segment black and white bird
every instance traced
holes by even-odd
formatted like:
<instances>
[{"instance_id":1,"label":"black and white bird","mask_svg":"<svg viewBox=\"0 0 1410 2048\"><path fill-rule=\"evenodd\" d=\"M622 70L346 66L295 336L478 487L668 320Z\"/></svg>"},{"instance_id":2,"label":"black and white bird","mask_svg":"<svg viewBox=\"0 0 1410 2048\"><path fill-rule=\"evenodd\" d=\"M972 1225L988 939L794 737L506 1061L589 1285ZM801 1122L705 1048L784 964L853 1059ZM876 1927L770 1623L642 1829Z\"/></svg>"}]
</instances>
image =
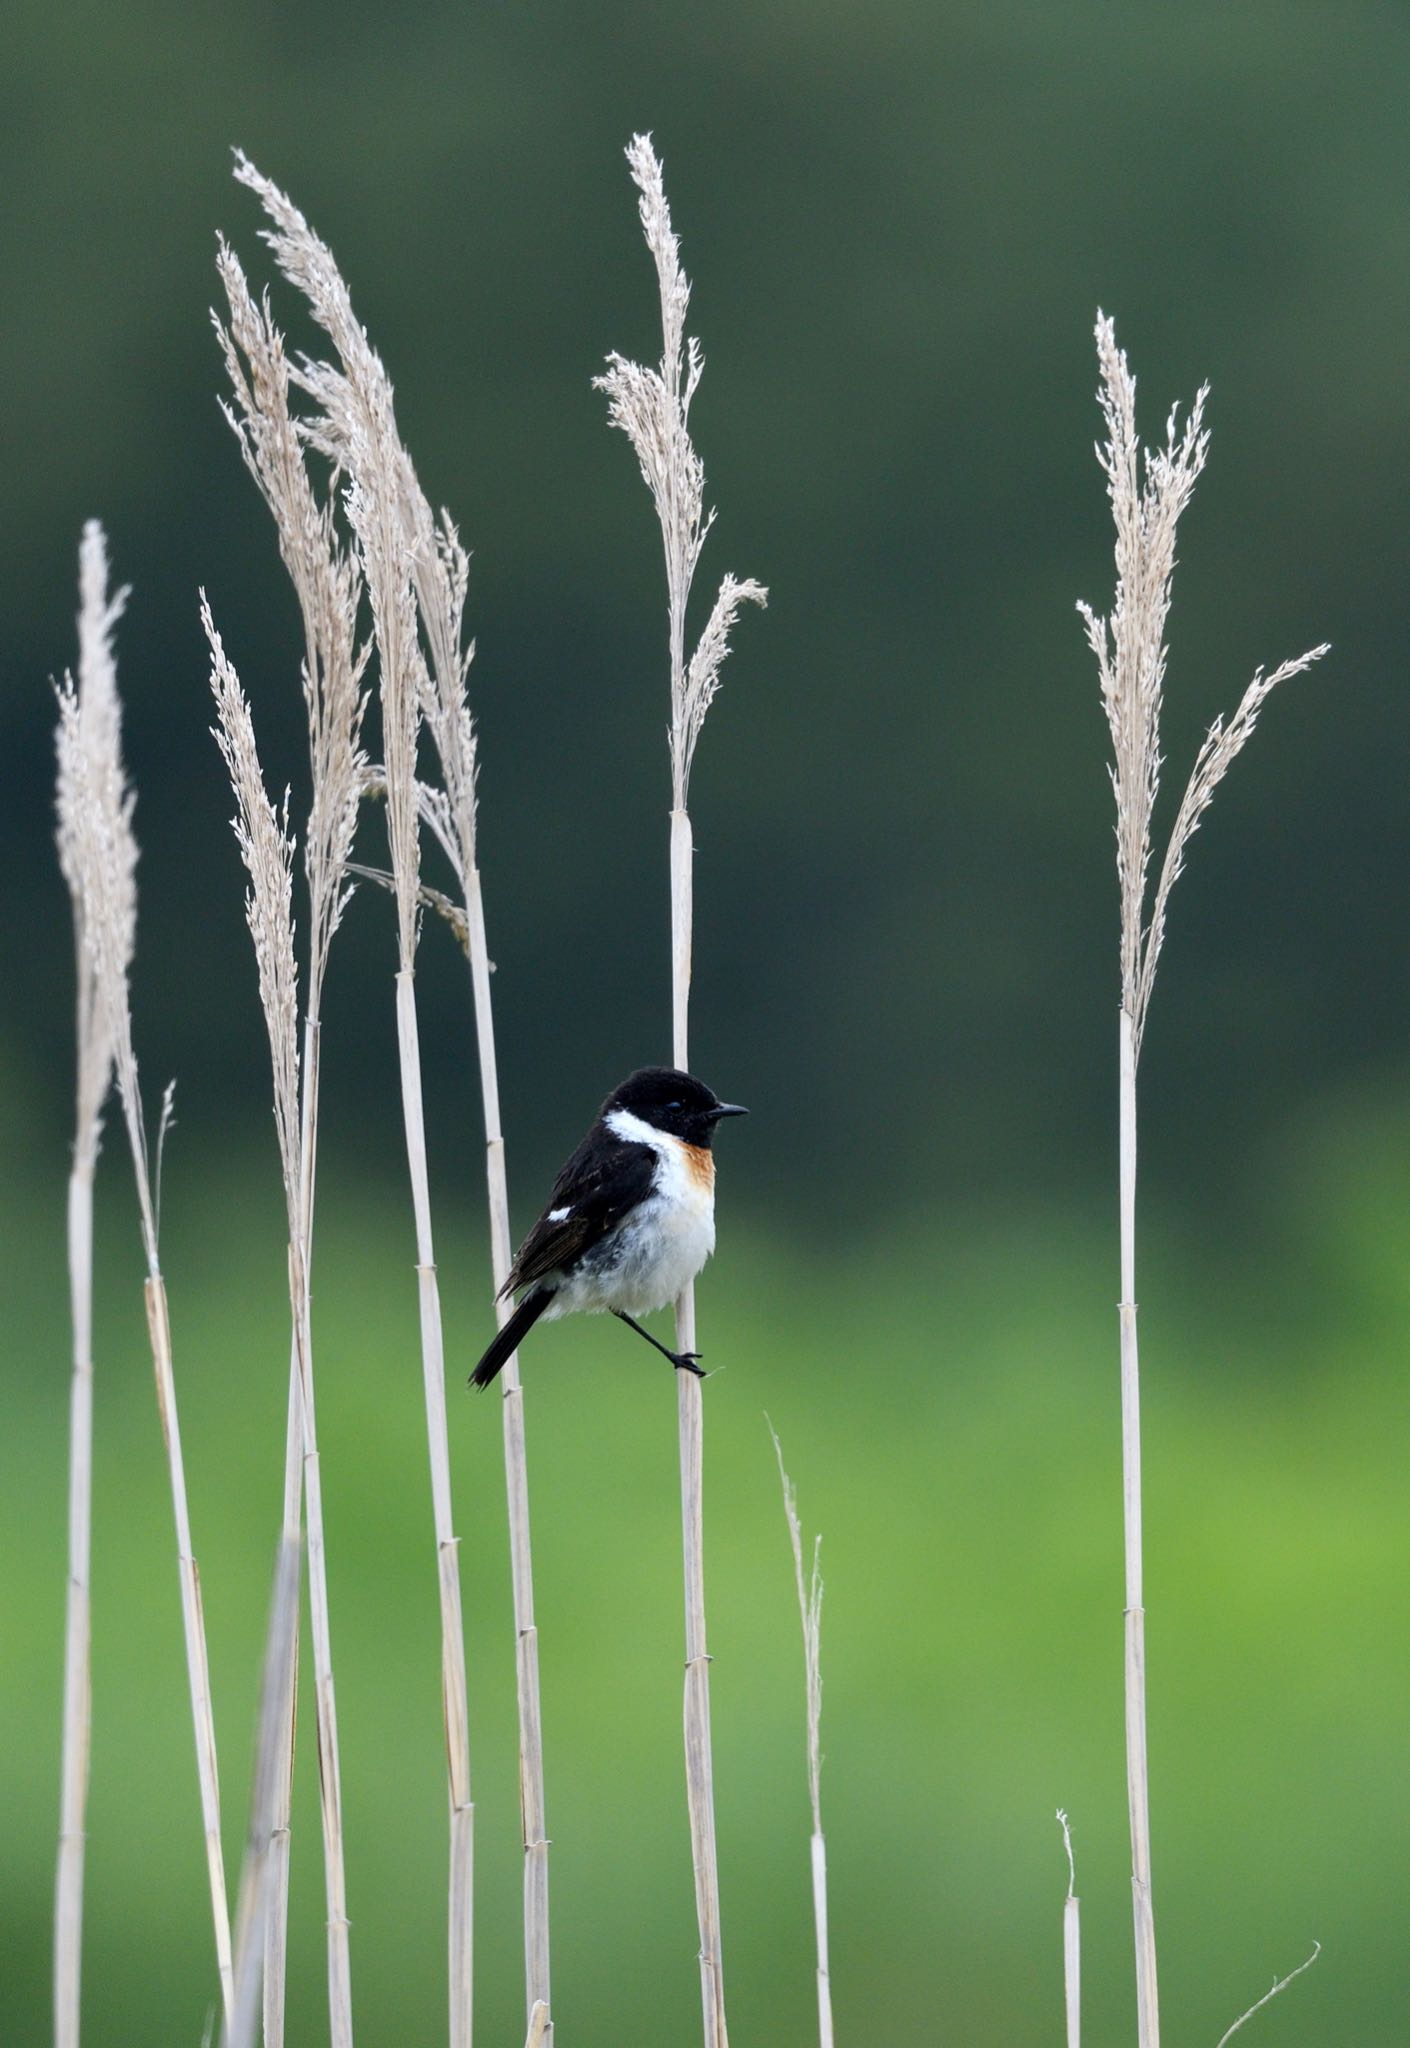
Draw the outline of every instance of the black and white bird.
<instances>
[{"instance_id":1,"label":"black and white bird","mask_svg":"<svg viewBox=\"0 0 1410 2048\"><path fill-rule=\"evenodd\" d=\"M741 1106L721 1102L707 1086L682 1070L650 1066L634 1073L605 1100L592 1127L561 1170L543 1212L518 1251L499 1298L520 1293L518 1304L472 1374L472 1385L488 1387L535 1322L579 1311L611 1311L677 1366L702 1376L697 1354L671 1352L634 1319L672 1302L701 1270L715 1245L713 1136L720 1119L747 1113Z\"/></svg>"}]
</instances>

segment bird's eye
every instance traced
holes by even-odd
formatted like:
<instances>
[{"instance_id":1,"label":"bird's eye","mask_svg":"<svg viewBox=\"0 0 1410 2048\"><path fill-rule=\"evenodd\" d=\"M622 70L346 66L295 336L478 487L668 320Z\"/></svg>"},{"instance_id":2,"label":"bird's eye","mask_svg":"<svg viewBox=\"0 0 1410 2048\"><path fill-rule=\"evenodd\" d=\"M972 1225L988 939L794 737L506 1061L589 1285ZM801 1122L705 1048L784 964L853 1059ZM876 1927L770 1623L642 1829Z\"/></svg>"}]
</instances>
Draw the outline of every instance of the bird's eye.
<instances>
[{"instance_id":1,"label":"bird's eye","mask_svg":"<svg viewBox=\"0 0 1410 2048\"><path fill-rule=\"evenodd\" d=\"M666 1105L668 1112L673 1111L678 1111L683 1108L683 1103L678 1100L670 1102Z\"/></svg>"}]
</instances>

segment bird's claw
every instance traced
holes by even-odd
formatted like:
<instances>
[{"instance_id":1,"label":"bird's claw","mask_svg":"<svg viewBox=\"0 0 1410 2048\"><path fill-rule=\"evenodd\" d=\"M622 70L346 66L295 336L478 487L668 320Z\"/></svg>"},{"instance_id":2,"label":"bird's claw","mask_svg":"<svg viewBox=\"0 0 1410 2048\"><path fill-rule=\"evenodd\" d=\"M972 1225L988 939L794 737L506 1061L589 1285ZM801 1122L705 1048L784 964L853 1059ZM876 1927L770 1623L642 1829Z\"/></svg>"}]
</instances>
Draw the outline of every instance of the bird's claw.
<instances>
[{"instance_id":1,"label":"bird's claw","mask_svg":"<svg viewBox=\"0 0 1410 2048\"><path fill-rule=\"evenodd\" d=\"M678 1369L688 1370L696 1377L702 1379L707 1376L704 1370L698 1363L701 1354L694 1352L671 1353L673 1365Z\"/></svg>"}]
</instances>

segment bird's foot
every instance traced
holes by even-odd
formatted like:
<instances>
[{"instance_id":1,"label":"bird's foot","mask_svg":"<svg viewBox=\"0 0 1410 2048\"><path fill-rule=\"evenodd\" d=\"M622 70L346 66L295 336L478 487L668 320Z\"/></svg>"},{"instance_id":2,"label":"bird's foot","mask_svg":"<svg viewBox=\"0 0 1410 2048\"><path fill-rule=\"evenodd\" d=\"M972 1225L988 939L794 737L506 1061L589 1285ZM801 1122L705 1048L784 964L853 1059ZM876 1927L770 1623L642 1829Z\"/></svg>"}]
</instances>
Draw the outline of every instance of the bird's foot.
<instances>
[{"instance_id":1,"label":"bird's foot","mask_svg":"<svg viewBox=\"0 0 1410 2048\"><path fill-rule=\"evenodd\" d=\"M695 1377L702 1379L707 1376L703 1368L698 1362L701 1354L693 1352L669 1353L673 1364L678 1370L683 1369L692 1373Z\"/></svg>"}]
</instances>

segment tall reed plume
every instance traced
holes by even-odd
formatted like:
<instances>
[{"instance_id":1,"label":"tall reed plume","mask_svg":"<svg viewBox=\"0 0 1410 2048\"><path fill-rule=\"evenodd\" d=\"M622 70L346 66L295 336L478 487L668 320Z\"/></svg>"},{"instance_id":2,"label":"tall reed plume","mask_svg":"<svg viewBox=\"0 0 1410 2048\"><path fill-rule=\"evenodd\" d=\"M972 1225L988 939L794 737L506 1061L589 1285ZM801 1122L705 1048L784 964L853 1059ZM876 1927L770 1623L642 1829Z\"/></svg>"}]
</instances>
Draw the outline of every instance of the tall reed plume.
<instances>
[{"instance_id":1,"label":"tall reed plume","mask_svg":"<svg viewBox=\"0 0 1410 2048\"><path fill-rule=\"evenodd\" d=\"M1116 528L1116 591L1109 619L1079 604L1097 664L1112 743L1120 910L1119 1120L1121 1290L1120 1329L1125 1557L1125 1715L1139 2039L1140 2048L1159 2048L1159 2014L1151 1879L1143 1591L1139 1378L1135 1291L1136 1083L1139 1054L1173 886L1182 869L1186 848L1226 771L1249 739L1269 693L1329 651L1324 644L1253 678L1228 723L1217 717L1197 754L1150 897L1152 822L1161 768L1159 727L1166 663L1165 625L1170 601L1177 529L1205 463L1209 437L1203 423L1208 387L1202 386L1182 429L1172 409L1163 447L1141 451L1135 425L1135 382L1109 319L1099 313L1096 328L1106 440L1098 448Z\"/></svg>"},{"instance_id":2,"label":"tall reed plume","mask_svg":"<svg viewBox=\"0 0 1410 2048\"><path fill-rule=\"evenodd\" d=\"M69 1208L75 1312L75 1438L71 1536L77 1534L71 1590L66 1664L64 1812L57 1905L56 2023L76 2040L82 1863L69 1824L81 1820L88 1738L88 1463L91 1451L90 1285L92 1163L97 1143L97 1119L109 1073L115 1073L135 1179L146 1273L144 1297L175 1521L183 1625L218 1973L227 2023L233 1999L231 1943L221 1838L217 1759L199 1575L193 1549L174 1376L168 1299L159 1256L158 1204L161 1139L170 1113L171 1090L164 1099L153 1175L133 1041L128 982L136 931L134 803L121 757L120 720L111 637L127 593L108 597L106 550L100 527L85 530L81 560L80 683L66 677L59 693L58 836L61 864L73 898L80 953L79 1137L74 1170L83 1176Z\"/></svg>"},{"instance_id":3,"label":"tall reed plume","mask_svg":"<svg viewBox=\"0 0 1410 2048\"><path fill-rule=\"evenodd\" d=\"M716 694L740 605L767 601L763 586L727 574L689 660L685 651L686 614L693 576L714 515L705 511L703 466L689 434L689 409L704 367L699 343L684 333L691 289L681 266L664 188L662 167L648 136L637 134L626 147L643 229L658 276L664 349L659 367L644 367L613 352L596 384L608 397L610 422L628 434L656 508L664 546L668 601L672 806L670 824L673 1060L687 1070L693 895L693 844L687 804L691 765L705 716ZM682 1503L686 1632L685 1727L686 1777L700 1944L705 2048L726 2048L703 1570L703 1403L700 1379L682 1370L677 1377ZM694 1287L687 1287L676 1305L676 1349L695 1351Z\"/></svg>"},{"instance_id":4,"label":"tall reed plume","mask_svg":"<svg viewBox=\"0 0 1410 2048\"><path fill-rule=\"evenodd\" d=\"M349 862L367 766L360 741L366 699L362 679L368 653L356 635L362 584L356 563L339 540L331 508L313 491L290 401L290 367L267 305L256 305L238 261L222 242L217 262L228 306L228 325L216 322L234 399L225 410L248 467L275 521L281 554L298 598L304 633L302 681L308 725L312 792L303 848L310 930L301 1063L292 910L292 842L267 797L247 703L203 600L221 745L239 806L235 828L249 877L248 913L273 1064L274 1102L288 1219L291 1353L283 1512L285 1540L299 1542L302 1495L307 1508L308 1558L326 1893L330 2012L335 2048L352 2041L351 1993L340 1768L317 1437L310 1291L314 1220L323 987L330 949L350 892ZM276 2048L283 2038L295 1667L291 1666L285 1705L287 1741L278 1779L270 1905L265 1915L265 2043Z\"/></svg>"},{"instance_id":5,"label":"tall reed plume","mask_svg":"<svg viewBox=\"0 0 1410 2048\"><path fill-rule=\"evenodd\" d=\"M257 193L272 224L266 236L278 263L333 343L337 363L302 359L296 378L317 409L303 424L308 438L347 480L345 503L370 599L380 672L385 766L375 779L386 802L398 933L396 1001L404 1118L416 1234L424 1384L440 1589L450 1817L450 2003L452 2048L469 2048L472 2013L473 1816L458 1552L452 1517L441 1323L432 1234L414 977L421 905L452 906L421 881L419 827L426 822L451 862L464 908L453 915L471 963L485 1120L492 1264L497 1288L507 1276L511 1253L483 903L476 847L476 739L466 693L472 650L463 633L469 562L448 514L434 517L397 429L391 383L357 319L333 257L288 198L240 157L236 175ZM526 2011L551 2040L547 1839L522 1394L515 1360L505 1376L504 1436L514 1596L524 1882ZM417 757L423 721L439 758L440 786L418 780Z\"/></svg>"}]
</instances>

